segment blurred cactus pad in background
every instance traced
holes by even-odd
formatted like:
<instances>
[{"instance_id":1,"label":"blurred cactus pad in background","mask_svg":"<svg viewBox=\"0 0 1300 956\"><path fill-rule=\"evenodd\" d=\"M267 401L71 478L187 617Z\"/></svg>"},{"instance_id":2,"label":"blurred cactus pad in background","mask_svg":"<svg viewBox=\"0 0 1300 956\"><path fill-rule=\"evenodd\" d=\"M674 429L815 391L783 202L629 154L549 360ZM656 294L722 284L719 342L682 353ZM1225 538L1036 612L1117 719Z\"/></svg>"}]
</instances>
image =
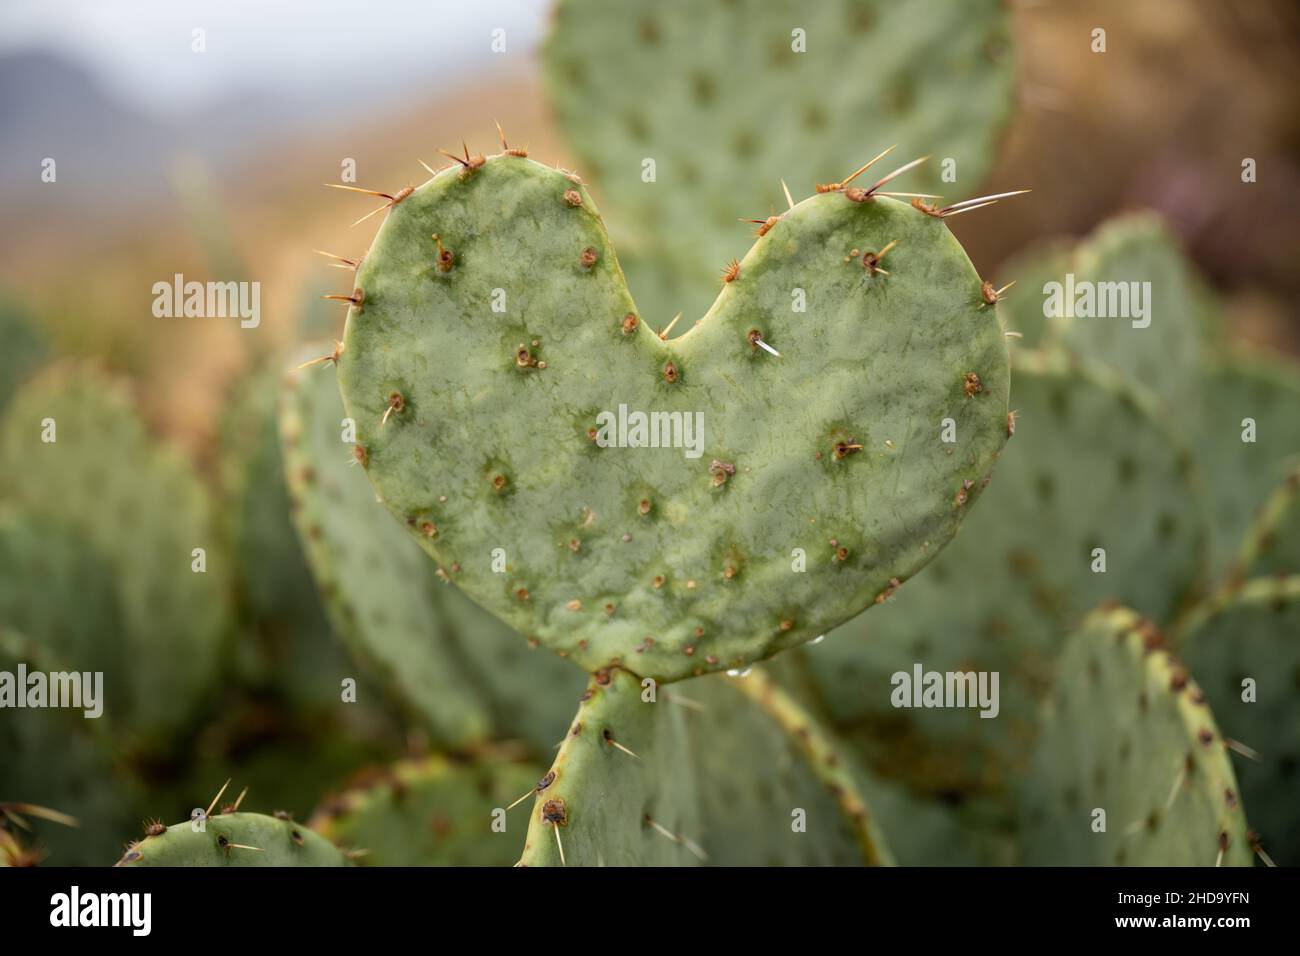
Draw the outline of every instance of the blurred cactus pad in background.
<instances>
[{"instance_id":1,"label":"blurred cactus pad in background","mask_svg":"<svg viewBox=\"0 0 1300 956\"><path fill-rule=\"evenodd\" d=\"M2 866L1235 866L1300 864L1300 283L1298 16L1289 5L1062 3L541 0L460 11L443 24L414 12L408 35L346 64L348 83L308 85L250 37L238 70L228 60L235 36L177 25L181 59L161 55L159 33L124 40L135 61L79 62L39 16L15 14L0 76L34 91L38 106L0 96L5 210L25 228L0 239L0 858ZM342 44L365 9L342 1L321 42ZM255 10L240 29L270 31Z\"/></svg>"}]
</instances>

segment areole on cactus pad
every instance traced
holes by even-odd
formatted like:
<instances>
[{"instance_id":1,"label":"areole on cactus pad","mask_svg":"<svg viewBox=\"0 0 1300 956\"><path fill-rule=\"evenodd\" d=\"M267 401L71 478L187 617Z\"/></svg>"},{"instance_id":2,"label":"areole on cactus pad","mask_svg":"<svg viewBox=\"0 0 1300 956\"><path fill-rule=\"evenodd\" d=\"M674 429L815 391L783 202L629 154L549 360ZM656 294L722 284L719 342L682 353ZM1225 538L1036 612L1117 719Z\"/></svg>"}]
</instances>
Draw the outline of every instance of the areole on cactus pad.
<instances>
[{"instance_id":1,"label":"areole on cactus pad","mask_svg":"<svg viewBox=\"0 0 1300 956\"><path fill-rule=\"evenodd\" d=\"M989 475L1007 435L1008 362L1002 324L981 293L981 279L941 218L859 187L817 194L776 217L743 260L726 269L717 303L684 336L666 341L640 321L599 215L577 177L509 152L470 158L397 197L357 275L337 371L345 405L357 428L357 457L385 502L451 580L530 638L592 670L615 663L664 681L735 666L807 641L863 610L922 567L952 537Z\"/></svg>"}]
</instances>

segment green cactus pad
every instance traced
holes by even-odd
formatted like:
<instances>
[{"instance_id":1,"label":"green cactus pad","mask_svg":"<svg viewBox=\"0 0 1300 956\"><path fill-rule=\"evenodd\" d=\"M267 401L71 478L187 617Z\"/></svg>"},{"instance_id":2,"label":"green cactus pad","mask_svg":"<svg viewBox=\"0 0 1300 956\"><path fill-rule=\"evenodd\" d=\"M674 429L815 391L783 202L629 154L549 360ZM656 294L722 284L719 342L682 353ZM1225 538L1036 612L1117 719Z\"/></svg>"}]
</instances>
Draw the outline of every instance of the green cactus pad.
<instances>
[{"instance_id":1,"label":"green cactus pad","mask_svg":"<svg viewBox=\"0 0 1300 956\"><path fill-rule=\"evenodd\" d=\"M281 412L281 428L286 474L293 503L293 516L309 561L337 630L357 655L445 745L458 746L486 738L490 719L484 703L465 682L463 667L451 648L437 638L439 623L434 581L429 563L403 531L377 503L362 470L355 466L351 445L342 441L343 423L332 368L306 368L287 376Z\"/></svg>"},{"instance_id":2,"label":"green cactus pad","mask_svg":"<svg viewBox=\"0 0 1300 956\"><path fill-rule=\"evenodd\" d=\"M713 301L716 271L749 246L741 217L763 219L786 208L782 178L799 194L816 183L836 183L886 146L898 144L895 167L916 156L933 153L934 164L895 188L948 195L950 200L971 197L992 164L999 135L1015 104L1015 80L1010 11L998 0L929 2L921 16L901 4L855 0L810 4L789 0L746 0L721 5L664 0L649 7L631 0L562 0L542 53L548 97L565 133L609 208L619 242L626 241L653 270L628 272L644 318L660 326L678 311L698 315ZM653 283L661 264L680 277L685 296L671 299ZM945 159L954 160L953 178L940 181ZM644 180L645 159L655 161L654 182ZM868 186L892 167L885 167L861 185Z\"/></svg>"},{"instance_id":3,"label":"green cactus pad","mask_svg":"<svg viewBox=\"0 0 1300 956\"><path fill-rule=\"evenodd\" d=\"M895 581L906 580L943 547L972 505L1006 437L1007 352L996 311L982 302L979 277L943 222L889 198L854 201L841 192L818 195L788 212L752 249L701 324L679 338L662 342L636 315L603 227L586 192L563 173L503 154L461 171L446 169L393 208L356 276L364 301L350 310L338 372L345 405L358 426L358 455L383 499L451 580L522 633L591 671L614 662L665 682L742 664L809 640L868 606ZM702 447L617 447L619 405L630 411L681 413L680 422L704 422ZM860 259L896 240L879 273ZM953 418L960 438L955 446L938 441L942 419ZM797 289L806 293L807 313L793 312ZM782 354L779 358L758 347L756 335Z\"/></svg>"},{"instance_id":4,"label":"green cactus pad","mask_svg":"<svg viewBox=\"0 0 1300 956\"><path fill-rule=\"evenodd\" d=\"M0 515L0 622L23 634L70 667L83 672L104 672L106 705L128 699L130 690L127 671L120 666L127 649L121 644L122 616L114 574L108 563L75 532L48 520L7 512Z\"/></svg>"},{"instance_id":5,"label":"green cactus pad","mask_svg":"<svg viewBox=\"0 0 1300 956\"><path fill-rule=\"evenodd\" d=\"M1197 437L1211 495L1213 528L1213 569L1221 572L1231 564L1261 504L1300 461L1300 372L1292 361L1259 353L1234 354L1211 369L1200 386L1206 394L1205 411ZM1254 442L1242 440L1248 429L1247 418L1253 422Z\"/></svg>"},{"instance_id":6,"label":"green cactus pad","mask_svg":"<svg viewBox=\"0 0 1300 956\"><path fill-rule=\"evenodd\" d=\"M1238 742L1254 752L1254 756L1233 755L1249 820L1267 854L1281 866L1300 866L1300 806L1295 798L1300 755L1300 575L1250 580L1192 614L1177 647L1203 688L1225 737Z\"/></svg>"},{"instance_id":7,"label":"green cactus pad","mask_svg":"<svg viewBox=\"0 0 1300 956\"><path fill-rule=\"evenodd\" d=\"M1075 298L1070 301L1063 274L1053 280L1062 283L1061 304L1064 315L1046 318L1050 339L1071 352L1110 366L1154 393L1166 409L1183 417L1208 398L1201 372L1208 360L1217 320L1207 292L1166 225L1153 213L1139 212L1109 220L1075 248L1067 264L1067 273L1074 276ZM1041 290L1026 290L1044 310L1051 304ZM1145 318L1136 317L1135 282L1143 305L1148 307ZM1128 315L1099 316L1102 306L1109 312L1122 312L1127 301ZM1077 308L1089 308L1091 317L1069 314ZM1081 298L1091 290L1095 293L1090 307Z\"/></svg>"},{"instance_id":8,"label":"green cactus pad","mask_svg":"<svg viewBox=\"0 0 1300 956\"><path fill-rule=\"evenodd\" d=\"M1300 370L1285 357L1228 348L1219 308L1166 226L1154 213L1138 212L1109 221L1071 250L1058 243L1041 245L1004 270L1002 281L1023 277L1026 284L1049 280L1061 283L1072 273L1077 290L1084 283L1150 282L1150 327L1136 328L1125 318L1046 318L1042 341L1109 367L1153 393L1170 414L1171 423L1196 446L1198 461L1205 473L1212 506L1211 571L1217 575L1227 569L1258 505L1300 459L1300 419L1292 412L1300 401ZM1032 288L1015 287L1009 296L1007 323L1035 341L1033 310L1046 307L1042 285ZM1254 421L1254 442L1242 441L1247 419Z\"/></svg>"},{"instance_id":9,"label":"green cactus pad","mask_svg":"<svg viewBox=\"0 0 1300 956\"><path fill-rule=\"evenodd\" d=\"M351 865L344 852L310 829L289 819L246 812L233 812L208 817L199 831L195 821L186 821L164 828L159 823L157 833L151 833L129 846L116 865L122 867L336 867Z\"/></svg>"},{"instance_id":10,"label":"green cactus pad","mask_svg":"<svg viewBox=\"0 0 1300 956\"><path fill-rule=\"evenodd\" d=\"M208 494L180 452L154 444L121 383L86 364L68 364L51 368L26 384L13 398L0 429L0 490L30 515L60 525L105 559L118 585L125 624L121 650L112 668L126 673L105 674L109 685L125 680L130 685L130 699L107 702L119 730L131 730L145 743L154 743L183 727L212 683L226 621L226 568L212 524ZM42 441L46 418L55 420L57 441ZM193 571L197 548L206 550L206 572Z\"/></svg>"},{"instance_id":11,"label":"green cactus pad","mask_svg":"<svg viewBox=\"0 0 1300 956\"><path fill-rule=\"evenodd\" d=\"M1204 546L1200 499L1188 452L1161 423L1150 403L1102 369L1077 367L1062 355L1018 354L1012 400L1017 410L1015 431L980 505L952 544L920 576L905 584L880 608L850 622L802 655L841 732L867 749L870 767L883 775L897 775L903 767L912 786L932 795L996 792L1025 759L1036 721L1037 705L1049 684L1061 637L1098 601L1115 598L1167 619L1200 579ZM926 672L996 672L999 676L998 716L982 719L975 708L893 707L894 674L913 676L916 663ZM1093 573L1095 548L1105 549L1106 573Z\"/></svg>"},{"instance_id":12,"label":"green cactus pad","mask_svg":"<svg viewBox=\"0 0 1300 956\"><path fill-rule=\"evenodd\" d=\"M1145 865L1180 866L1250 865L1252 856L1238 785L1220 733L1202 692L1166 649L1156 629L1127 608L1094 611L1066 641L1024 794L1025 862L1031 865ZM1105 810L1105 831L1094 832L1094 809Z\"/></svg>"},{"instance_id":13,"label":"green cactus pad","mask_svg":"<svg viewBox=\"0 0 1300 956\"><path fill-rule=\"evenodd\" d=\"M319 602L298 538L289 517L290 506L279 440L278 402L283 375L278 363L270 362L242 376L232 394L228 410L222 424L220 473L223 502L222 525L234 562L235 586L241 598L241 610L256 621L279 621L286 618L309 617Z\"/></svg>"},{"instance_id":14,"label":"green cactus pad","mask_svg":"<svg viewBox=\"0 0 1300 956\"><path fill-rule=\"evenodd\" d=\"M704 814L702 842L712 865L860 865L873 853L864 844L876 846L875 855L886 859L893 854L902 865L1004 865L1014 858L1007 836L982 832L963 820L958 810L912 795L904 787L867 772L847 742L832 732L820 715L816 691L800 678L797 655L787 655L757 667L735 681L708 676L673 687L669 693L687 705L692 755ZM794 807L806 810L807 829L801 835L792 829ZM861 805L870 808L867 817L855 816Z\"/></svg>"},{"instance_id":15,"label":"green cactus pad","mask_svg":"<svg viewBox=\"0 0 1300 956\"><path fill-rule=\"evenodd\" d=\"M1237 580L1257 576L1300 573L1300 468L1296 468L1269 497L1261 507L1238 555L1234 576Z\"/></svg>"},{"instance_id":16,"label":"green cactus pad","mask_svg":"<svg viewBox=\"0 0 1300 956\"><path fill-rule=\"evenodd\" d=\"M526 866L627 865L690 865L698 863L700 819L694 774L691 769L683 708L657 689L653 702L643 699L648 691L632 673L618 669L597 672L589 685L576 716L549 771L540 779L520 865Z\"/></svg>"},{"instance_id":17,"label":"green cactus pad","mask_svg":"<svg viewBox=\"0 0 1300 956\"><path fill-rule=\"evenodd\" d=\"M80 822L76 829L59 826L41 827L31 848L42 863L61 866L93 866L120 849L122 828L130 824L132 802L139 796L134 781L120 772L115 760L115 739L108 714L87 720L83 710L64 708L5 708L0 715L0 800L37 804L70 814ZM55 653L48 640L36 640L6 626L8 620L0 613L0 670L14 675L22 663L29 673L67 671L74 669ZM0 569L0 583L5 582L6 569Z\"/></svg>"},{"instance_id":18,"label":"green cactus pad","mask_svg":"<svg viewBox=\"0 0 1300 956\"><path fill-rule=\"evenodd\" d=\"M434 586L439 615L439 638L460 652L467 673L489 707L496 739L517 738L527 743L533 753L545 760L553 755L555 742L563 736L572 713L572 703L582 692L588 676L571 664L523 642L517 632L469 599L454 585L442 583Z\"/></svg>"},{"instance_id":19,"label":"green cactus pad","mask_svg":"<svg viewBox=\"0 0 1300 956\"><path fill-rule=\"evenodd\" d=\"M548 758L571 713L570 701L582 691L584 675L569 664L528 647L512 629L465 597L455 586L436 579L432 563L376 502L374 490L340 438L345 414L332 368L311 368L289 376L283 414L286 470L296 504L295 515L312 567L334 613L339 630L448 744L461 744L485 737L493 727L498 736L521 736ZM323 354L310 346L307 354Z\"/></svg>"},{"instance_id":20,"label":"green cactus pad","mask_svg":"<svg viewBox=\"0 0 1300 956\"><path fill-rule=\"evenodd\" d=\"M222 425L220 437L221 528L227 552L231 555L239 638L237 647L239 671L247 683L283 694L291 701L317 714L339 702L339 675L345 672L345 652L333 634L293 524L279 437L278 405L283 373L278 362L266 361L237 379Z\"/></svg>"},{"instance_id":21,"label":"green cactus pad","mask_svg":"<svg viewBox=\"0 0 1300 956\"><path fill-rule=\"evenodd\" d=\"M704 817L702 843L712 865L745 866L889 865L894 861L859 790L851 758L802 706L758 669L734 679L711 676L680 684L680 696L703 709L687 708L689 735Z\"/></svg>"},{"instance_id":22,"label":"green cactus pad","mask_svg":"<svg viewBox=\"0 0 1300 956\"><path fill-rule=\"evenodd\" d=\"M326 800L311 821L311 826L335 844L359 851L358 863L364 866L512 866L518 859L530 801L510 812L504 808L532 790L543 774L533 766L491 758L470 763L454 763L443 757L435 756L395 764L387 773ZM505 829L493 826L502 819Z\"/></svg>"}]
</instances>

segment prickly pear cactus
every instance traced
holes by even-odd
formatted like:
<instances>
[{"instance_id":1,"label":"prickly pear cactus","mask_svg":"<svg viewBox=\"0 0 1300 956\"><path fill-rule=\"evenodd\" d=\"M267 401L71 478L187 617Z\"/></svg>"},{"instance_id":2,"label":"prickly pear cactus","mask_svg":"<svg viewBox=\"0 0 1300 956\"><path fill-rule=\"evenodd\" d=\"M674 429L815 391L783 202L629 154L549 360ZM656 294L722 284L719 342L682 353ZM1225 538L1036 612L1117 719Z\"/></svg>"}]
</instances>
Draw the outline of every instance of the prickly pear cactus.
<instances>
[{"instance_id":1,"label":"prickly pear cactus","mask_svg":"<svg viewBox=\"0 0 1300 956\"><path fill-rule=\"evenodd\" d=\"M346 673L344 650L332 632L290 515L290 503L280 446L278 408L283 376L279 361L268 361L239 378L223 421L220 440L221 532L231 559L237 621L241 639L236 646L238 670L247 683L282 694L294 704L319 715L324 710L337 711L340 674Z\"/></svg>"},{"instance_id":2,"label":"prickly pear cactus","mask_svg":"<svg viewBox=\"0 0 1300 956\"><path fill-rule=\"evenodd\" d=\"M1215 365L1200 386L1206 393L1205 411L1197 437L1211 498L1214 535L1212 556L1214 569L1221 572L1231 564L1259 506L1286 477L1300 455L1300 372L1292 362L1263 353L1234 353Z\"/></svg>"},{"instance_id":3,"label":"prickly pear cactus","mask_svg":"<svg viewBox=\"0 0 1300 956\"><path fill-rule=\"evenodd\" d=\"M125 700L129 694L128 671L121 666L126 649L116 640L122 629L122 612L112 570L93 548L87 548L82 535L55 522L11 512L0 513L0 622L25 635L50 654L80 671L104 673L106 709L112 710L111 702Z\"/></svg>"},{"instance_id":4,"label":"prickly pear cactus","mask_svg":"<svg viewBox=\"0 0 1300 956\"><path fill-rule=\"evenodd\" d=\"M311 368L291 375L285 400L283 428L286 467L295 502L295 516L315 574L332 607L340 632L350 639L364 660L372 661L447 743L458 744L485 737L490 726L499 737L521 736L547 757L571 715L571 700L581 692L585 677L573 666L528 647L512 629L470 601L451 584L436 579L430 561L375 501L374 490L351 455L353 446L340 442L345 414L332 368ZM303 351L318 354L314 346Z\"/></svg>"},{"instance_id":5,"label":"prickly pear cactus","mask_svg":"<svg viewBox=\"0 0 1300 956\"><path fill-rule=\"evenodd\" d=\"M1300 809L1295 798L1297 768L1300 764L1300 624L1300 574L1249 580L1202 606L1185 622L1177 647L1200 682L1226 739L1233 741L1234 763L1251 824L1267 856L1282 866L1300 865Z\"/></svg>"},{"instance_id":6,"label":"prickly pear cactus","mask_svg":"<svg viewBox=\"0 0 1300 956\"><path fill-rule=\"evenodd\" d=\"M1125 608L1094 611L1066 642L1024 793L1024 861L1031 865L1251 865L1252 856L1238 784L1213 715L1200 688L1167 650L1154 626Z\"/></svg>"},{"instance_id":7,"label":"prickly pear cactus","mask_svg":"<svg viewBox=\"0 0 1300 956\"><path fill-rule=\"evenodd\" d=\"M904 768L911 784L927 794L1002 793L1007 778L1023 765L1037 722L1038 702L1049 685L1061 639L1093 604L1113 597L1166 620L1201 579L1204 548L1201 503L1189 452L1163 424L1153 404L1102 369L1079 367L1061 355L1018 354L1013 392L1014 433L980 505L952 544L920 576L902 586L881 608L853 620L801 654L840 731L866 749L872 769L889 776ZM982 719L973 703L964 708L897 707L894 701L900 672L914 684L917 664L925 672L986 672L999 678L997 715Z\"/></svg>"},{"instance_id":8,"label":"prickly pear cactus","mask_svg":"<svg viewBox=\"0 0 1300 956\"><path fill-rule=\"evenodd\" d=\"M824 717L817 689L803 675L798 653L742 671L735 680L701 678L670 689L695 705L686 711L704 818L702 842L713 865L792 865L861 864L874 856L884 863L891 855L902 865L1006 865L1014 860L1014 846L1009 837L966 823L961 809L909 793L908 788L868 771L848 741L833 730ZM796 807L806 811L804 832L796 833L792 827Z\"/></svg>"},{"instance_id":9,"label":"prickly pear cactus","mask_svg":"<svg viewBox=\"0 0 1300 956\"><path fill-rule=\"evenodd\" d=\"M534 766L492 757L470 762L454 762L440 755L397 763L383 776L362 782L325 801L309 823L314 829L337 845L358 851L357 862L364 866L509 866L518 860L522 836L527 827L527 809L506 810L520 795L530 795L542 773Z\"/></svg>"},{"instance_id":10,"label":"prickly pear cactus","mask_svg":"<svg viewBox=\"0 0 1300 956\"><path fill-rule=\"evenodd\" d=\"M112 670L124 672L130 699L107 702L119 730L134 733L149 747L182 728L212 684L226 622L226 569L212 522L207 492L180 453L153 443L123 385L86 363L53 367L27 383L13 398L0 428L0 492L30 515L62 526L105 559L119 588L124 623L121 648ZM121 672L105 676L110 684L123 678Z\"/></svg>"},{"instance_id":11,"label":"prickly pear cactus","mask_svg":"<svg viewBox=\"0 0 1300 956\"><path fill-rule=\"evenodd\" d=\"M309 368L287 375L281 413L281 428L286 474L300 538L339 633L357 654L446 745L461 745L487 737L490 718L483 701L468 686L453 649L437 639L438 611L433 589L436 585L427 560L377 503L353 454L354 446L341 440L344 428L331 368Z\"/></svg>"},{"instance_id":12,"label":"prickly pear cactus","mask_svg":"<svg viewBox=\"0 0 1300 956\"><path fill-rule=\"evenodd\" d=\"M526 635L591 671L616 661L663 682L738 665L809 640L868 606L933 558L971 509L1007 435L1007 352L997 313L981 297L981 280L942 220L862 188L819 194L785 213L729 271L715 307L686 335L664 342L640 321L589 193L566 174L504 153L447 169L394 205L358 272L337 372L346 407L357 426L356 456L386 504L456 585ZM649 438L618 424L624 412L662 412L655 425L679 423L656 447L620 448ZM938 441L943 419L955 422L957 444Z\"/></svg>"},{"instance_id":13,"label":"prickly pear cactus","mask_svg":"<svg viewBox=\"0 0 1300 956\"><path fill-rule=\"evenodd\" d=\"M1053 277L1060 287L1058 295L1044 294L1043 289L1024 289L1024 294L1055 314L1045 319L1051 341L1070 352L1108 365L1152 391L1165 408L1183 419L1194 414L1206 398L1201 371L1207 367L1219 317L1204 287L1163 220L1154 213L1137 212L1109 220L1073 250L1065 274ZM1185 433L1191 423L1183 421Z\"/></svg>"},{"instance_id":14,"label":"prickly pear cactus","mask_svg":"<svg viewBox=\"0 0 1300 956\"><path fill-rule=\"evenodd\" d=\"M11 709L6 705L0 724L0 799L56 808L79 820L76 829L56 826L38 828L34 839L22 839L23 861L61 866L100 866L105 857L120 850L123 828L130 825L133 803L138 796L134 783L115 762L115 738L108 715L88 720L81 709ZM0 671L17 674L19 665L25 665L29 673L73 670L51 648L47 640L37 641L7 626L7 619L0 615ZM6 581L5 569L0 569L0 582ZM4 823L0 812L0 831Z\"/></svg>"},{"instance_id":15,"label":"prickly pear cactus","mask_svg":"<svg viewBox=\"0 0 1300 956\"><path fill-rule=\"evenodd\" d=\"M518 633L469 599L455 586L441 581L435 588L440 639L460 651L467 672L490 710L496 739L519 739L528 745L531 752L545 760L552 756L555 742L563 736L572 715L572 701L581 694L588 676L567 662L523 642Z\"/></svg>"},{"instance_id":16,"label":"prickly pear cactus","mask_svg":"<svg viewBox=\"0 0 1300 956\"><path fill-rule=\"evenodd\" d=\"M1230 348L1219 308L1165 224L1152 212L1137 212L1111 219L1077 246L1055 241L1033 247L1002 270L1000 281L1018 280L1006 304L1007 323L1031 341L1111 367L1118 375L1151 391L1168 412L1170 424L1194 445L1210 497L1211 542L1210 568L1217 577L1228 567L1259 503L1284 477L1300 450L1300 420L1292 413L1300 399L1300 375L1293 362L1267 353ZM1043 311L1063 312L1086 308L1091 316L1057 314L1044 318ZM1127 302L1129 315L1101 317L1098 310L1121 311ZM1144 303L1145 315L1137 315L1136 302Z\"/></svg>"},{"instance_id":17,"label":"prickly pear cactus","mask_svg":"<svg viewBox=\"0 0 1300 956\"><path fill-rule=\"evenodd\" d=\"M1284 483L1268 497L1259 511L1238 554L1233 576L1238 580L1248 577L1300 573L1300 466L1288 475Z\"/></svg>"},{"instance_id":18,"label":"prickly pear cactus","mask_svg":"<svg viewBox=\"0 0 1300 956\"><path fill-rule=\"evenodd\" d=\"M843 178L879 149L898 143L900 155L935 154L935 167L902 189L971 196L992 163L999 136L1015 102L1010 10L998 0L928 2L922 16L900 4L872 0L834 0L813 5L790 0L748 0L718 5L669 0L648 7L630 0L562 0L542 53L548 98L584 169L589 170L633 261L648 266L627 271L645 319L661 326L678 311L699 315L713 299L716 270L748 247L740 217L762 219L786 207L780 181L832 183ZM661 294L655 276L664 272L682 277L680 299Z\"/></svg>"},{"instance_id":19,"label":"prickly pear cactus","mask_svg":"<svg viewBox=\"0 0 1300 956\"><path fill-rule=\"evenodd\" d=\"M683 709L623 669L596 672L550 769L535 785L536 795L521 861L523 866L626 865L692 865L704 857L698 844L700 824L695 778L691 770Z\"/></svg>"},{"instance_id":20,"label":"prickly pear cactus","mask_svg":"<svg viewBox=\"0 0 1300 956\"><path fill-rule=\"evenodd\" d=\"M344 852L316 833L284 815L270 816L246 812L230 812L208 817L202 821L185 821L168 827L156 822L147 824L144 838L130 844L116 865L122 867L335 867L352 865Z\"/></svg>"},{"instance_id":21,"label":"prickly pear cactus","mask_svg":"<svg viewBox=\"0 0 1300 956\"><path fill-rule=\"evenodd\" d=\"M711 676L690 681L668 691L699 707L686 706L691 754L699 784L703 834L701 842L711 865L733 866L890 865L894 860L858 787L851 756L786 692L758 669L736 679Z\"/></svg>"}]
</instances>

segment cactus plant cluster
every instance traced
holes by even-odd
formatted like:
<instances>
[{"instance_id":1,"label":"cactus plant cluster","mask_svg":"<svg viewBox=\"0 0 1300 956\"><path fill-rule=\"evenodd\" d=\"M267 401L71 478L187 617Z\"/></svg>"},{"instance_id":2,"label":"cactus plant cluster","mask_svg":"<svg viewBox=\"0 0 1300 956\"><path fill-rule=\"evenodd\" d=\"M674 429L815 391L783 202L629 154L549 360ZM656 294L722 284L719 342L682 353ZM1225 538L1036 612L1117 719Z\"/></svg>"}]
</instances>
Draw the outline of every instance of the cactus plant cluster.
<instances>
[{"instance_id":1,"label":"cactus plant cluster","mask_svg":"<svg viewBox=\"0 0 1300 956\"><path fill-rule=\"evenodd\" d=\"M0 808L0 861L150 866L1192 864L1300 863L1295 625L1300 614L1300 370L1230 343L1220 304L1154 214L1122 215L1080 241L1045 241L1010 260L996 282L978 271L946 220L1008 194L956 203L989 172L1016 81L1005 4L937 2L922 20L882 2L638 4L561 0L542 61L557 118L593 183L508 145L489 157L465 150L421 185L385 194L384 220L365 255L337 263L350 272L340 341L257 352L231 388L214 487L152 429L122 380L87 362L57 359L18 313L0 312L0 335L24 346L0 356L0 665L105 672L103 720L27 711L1 725ZM1151 283L1142 321L1104 321L1043 310L1052 283ZM928 706L923 673L998 677L988 709ZM261 801L292 800L270 816L193 800L232 774ZM34 805L76 816L39 815L41 851L7 822ZM193 208L210 208L197 178L186 186Z\"/></svg>"},{"instance_id":2,"label":"cactus plant cluster","mask_svg":"<svg viewBox=\"0 0 1300 956\"><path fill-rule=\"evenodd\" d=\"M124 385L87 364L71 363L53 366L25 384L11 399L0 433L0 493L13 508L76 538L76 552L92 554L111 568L123 627L92 621L97 641L121 641L115 646L89 649L57 646L68 631L50 627L37 637L51 642L53 653L132 662L123 674L120 664L111 668L124 686L114 713L114 722L144 748L159 747L191 718L196 704L210 688L224 628L225 602L224 566L212 534L208 493L180 455L152 443ZM32 602L49 603L43 591L27 590Z\"/></svg>"},{"instance_id":3,"label":"cactus plant cluster","mask_svg":"<svg viewBox=\"0 0 1300 956\"><path fill-rule=\"evenodd\" d=\"M793 0L755 0L703 6L683 0L656 3L651 9L630 0L561 0L543 52L544 80L558 121L610 212L622 263L643 318L660 327L676 314L699 315L714 301L719 265L742 255L749 244L737 218L755 219L758 225L786 207L781 181L837 184L864 161L864 143L897 144L899 155L933 154L945 162L919 170L907 188L934 194L984 180L1016 97L1010 10L998 0L929 2L922 18L896 4L842 0L810 6Z\"/></svg>"}]
</instances>

